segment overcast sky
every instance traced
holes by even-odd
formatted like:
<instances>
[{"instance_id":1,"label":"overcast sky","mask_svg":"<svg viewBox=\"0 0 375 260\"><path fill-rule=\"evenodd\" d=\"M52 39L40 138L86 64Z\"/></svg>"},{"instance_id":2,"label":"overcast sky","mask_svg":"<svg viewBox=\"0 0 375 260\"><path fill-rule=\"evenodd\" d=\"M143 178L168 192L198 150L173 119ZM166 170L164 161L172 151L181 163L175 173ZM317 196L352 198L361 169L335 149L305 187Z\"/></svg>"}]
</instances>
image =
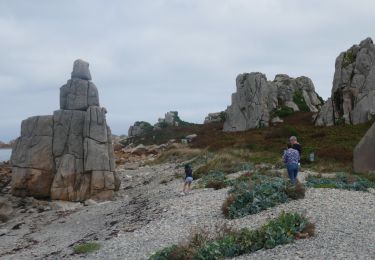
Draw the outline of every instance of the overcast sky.
<instances>
[{"instance_id":1,"label":"overcast sky","mask_svg":"<svg viewBox=\"0 0 375 260\"><path fill-rule=\"evenodd\" d=\"M127 134L128 127L139 119L154 123L168 111L177 110L182 119L191 122L202 123L207 113L224 110L230 103L231 93L235 91L235 78L239 73L259 71L266 74L268 80L273 80L275 74L282 73L295 77L303 75L311 78L318 93L325 99L330 95L334 70L334 62L339 53L367 37L375 37L375 1L371 0L323 0L319 1L283 0L139 0L135 1L71 0L52 1L48 0L0 0L0 140L7 141L20 135L20 122L30 116L51 114L59 108L59 89L70 77L73 61L79 57L89 62L93 81L98 86L101 105L108 109L107 120L114 134Z\"/></svg>"}]
</instances>

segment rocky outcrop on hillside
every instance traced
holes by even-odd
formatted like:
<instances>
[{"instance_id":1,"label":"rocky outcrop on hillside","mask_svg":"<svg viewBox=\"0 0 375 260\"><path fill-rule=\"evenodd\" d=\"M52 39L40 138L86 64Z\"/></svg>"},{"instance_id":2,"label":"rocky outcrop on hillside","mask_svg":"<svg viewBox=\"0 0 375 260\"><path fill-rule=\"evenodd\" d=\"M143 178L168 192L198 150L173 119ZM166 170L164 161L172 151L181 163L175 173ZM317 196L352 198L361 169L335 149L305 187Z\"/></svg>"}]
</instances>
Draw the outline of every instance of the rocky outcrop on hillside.
<instances>
[{"instance_id":1,"label":"rocky outcrop on hillside","mask_svg":"<svg viewBox=\"0 0 375 260\"><path fill-rule=\"evenodd\" d=\"M205 117L204 124L212 123L217 122L224 122L225 120L225 112L223 111L220 112L210 113Z\"/></svg>"},{"instance_id":2,"label":"rocky outcrop on hillside","mask_svg":"<svg viewBox=\"0 0 375 260\"><path fill-rule=\"evenodd\" d=\"M179 124L180 119L177 111L170 111L165 114L164 118L159 118L157 124L156 122L155 127L161 127L163 128L165 126L178 126Z\"/></svg>"},{"instance_id":3,"label":"rocky outcrop on hillside","mask_svg":"<svg viewBox=\"0 0 375 260\"><path fill-rule=\"evenodd\" d=\"M316 119L316 125L321 126L329 126L340 123L353 124L357 124L366 122L372 119L375 114L375 46L371 38L367 38L358 45L354 45L346 51L341 53L337 58L335 64L335 70L331 94L331 98L325 103Z\"/></svg>"},{"instance_id":4,"label":"rocky outcrop on hillside","mask_svg":"<svg viewBox=\"0 0 375 260\"><path fill-rule=\"evenodd\" d=\"M268 81L264 74L257 72L247 73L238 75L236 79L236 93L232 93L232 103L225 112L224 131L242 131L253 128L267 127L273 118L279 116L283 116L287 113L291 113L295 111L304 111L317 112L323 102L316 92L312 81L307 77L292 78L284 74L277 75L273 81Z\"/></svg>"},{"instance_id":5,"label":"rocky outcrop on hillside","mask_svg":"<svg viewBox=\"0 0 375 260\"><path fill-rule=\"evenodd\" d=\"M149 123L144 121L138 121L134 123L134 125L129 127L128 134L129 137L139 136L144 134L148 132L153 130L153 126Z\"/></svg>"},{"instance_id":6,"label":"rocky outcrop on hillside","mask_svg":"<svg viewBox=\"0 0 375 260\"><path fill-rule=\"evenodd\" d=\"M110 129L106 123L106 109L99 106L99 98L97 88L91 81L91 76L88 63L81 60L75 60L70 80L60 88L60 110L54 111L53 115L31 117L23 121L21 125L21 136L17 139L12 152L11 161L13 168L11 187L13 196L32 196L38 198L49 198L58 200L83 201L92 198L99 200L112 199L113 192L119 188L119 180L115 172L115 167Z\"/></svg>"}]
</instances>

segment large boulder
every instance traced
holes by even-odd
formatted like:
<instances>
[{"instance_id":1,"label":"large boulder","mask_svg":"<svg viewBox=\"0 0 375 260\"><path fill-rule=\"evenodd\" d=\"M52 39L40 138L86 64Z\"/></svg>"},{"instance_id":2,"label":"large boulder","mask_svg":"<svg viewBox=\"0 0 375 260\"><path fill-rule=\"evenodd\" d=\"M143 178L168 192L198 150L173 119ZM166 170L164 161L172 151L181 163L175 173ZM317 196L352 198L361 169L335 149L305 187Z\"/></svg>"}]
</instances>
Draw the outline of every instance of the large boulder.
<instances>
[{"instance_id":1,"label":"large boulder","mask_svg":"<svg viewBox=\"0 0 375 260\"><path fill-rule=\"evenodd\" d=\"M13 148L11 159L11 163L13 167L12 174L11 188L13 195L19 196L23 196L27 195L36 197L38 198L49 197L51 184L54 177L54 173L53 140L53 116L34 116L22 121L21 128L21 136L17 139Z\"/></svg>"},{"instance_id":2,"label":"large boulder","mask_svg":"<svg viewBox=\"0 0 375 260\"><path fill-rule=\"evenodd\" d=\"M370 172L371 171L375 173L375 162L374 158L375 152L375 122L356 146L353 152L353 167L355 172L362 173Z\"/></svg>"},{"instance_id":3,"label":"large boulder","mask_svg":"<svg viewBox=\"0 0 375 260\"><path fill-rule=\"evenodd\" d=\"M358 45L354 45L346 51L341 53L337 58L335 64L335 70L333 82L333 86L331 92L331 98L325 103L316 119L316 125L323 126L327 126L340 123L353 124L357 124L366 122L372 119L375 114L375 46L371 38L367 38Z\"/></svg>"},{"instance_id":4,"label":"large boulder","mask_svg":"<svg viewBox=\"0 0 375 260\"><path fill-rule=\"evenodd\" d=\"M246 73L238 75L236 79L236 93L232 93L232 103L227 109L225 113L224 131L242 131L253 128L267 127L274 116L278 116L277 111L283 109L290 109L287 111L300 111L317 112L322 102L316 92L311 79L304 77L292 78L287 75L283 74L276 75L274 81L268 81L264 74L258 72Z\"/></svg>"},{"instance_id":5,"label":"large boulder","mask_svg":"<svg viewBox=\"0 0 375 260\"><path fill-rule=\"evenodd\" d=\"M80 59L76 59L78 60L74 61L73 68L71 75L72 78L77 78L85 80L91 80L91 74L89 68L89 63Z\"/></svg>"},{"instance_id":6,"label":"large boulder","mask_svg":"<svg viewBox=\"0 0 375 260\"><path fill-rule=\"evenodd\" d=\"M128 132L128 137L131 137L140 136L144 134L153 130L153 126L149 123L144 121L136 121L133 126L130 126Z\"/></svg>"},{"instance_id":7,"label":"large boulder","mask_svg":"<svg viewBox=\"0 0 375 260\"><path fill-rule=\"evenodd\" d=\"M55 111L53 116L42 116L32 117L22 122L21 135L17 140L12 152L11 162L13 166L12 183L12 193L17 196L49 197L56 200L84 201L90 198L101 200L111 199L114 191L119 189L120 184L119 179L115 172L115 167L111 133L106 121L106 109L99 106L98 92L94 84L89 81L91 77L88 67L88 63L78 59L74 64L71 80L60 89L60 110Z\"/></svg>"}]
</instances>

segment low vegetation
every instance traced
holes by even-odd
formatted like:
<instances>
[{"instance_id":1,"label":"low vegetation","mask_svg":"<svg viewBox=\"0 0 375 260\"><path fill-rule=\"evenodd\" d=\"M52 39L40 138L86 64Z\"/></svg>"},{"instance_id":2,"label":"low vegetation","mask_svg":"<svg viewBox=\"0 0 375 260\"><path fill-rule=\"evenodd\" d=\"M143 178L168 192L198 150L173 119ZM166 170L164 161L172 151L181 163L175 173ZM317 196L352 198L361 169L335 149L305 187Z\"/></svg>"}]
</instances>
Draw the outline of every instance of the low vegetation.
<instances>
[{"instance_id":1,"label":"low vegetation","mask_svg":"<svg viewBox=\"0 0 375 260\"><path fill-rule=\"evenodd\" d=\"M222 172L225 174L233 173L250 167L251 154L249 151L242 149L224 149L217 153L212 155L211 158L207 158L207 162L202 165L194 171L194 178L200 178L205 175L211 172Z\"/></svg>"},{"instance_id":2,"label":"low vegetation","mask_svg":"<svg viewBox=\"0 0 375 260\"><path fill-rule=\"evenodd\" d=\"M74 246L73 251L74 249L74 253L79 254L86 254L94 252L100 249L100 244L95 242L86 242L88 243L84 243Z\"/></svg>"},{"instance_id":3,"label":"low vegetation","mask_svg":"<svg viewBox=\"0 0 375 260\"><path fill-rule=\"evenodd\" d=\"M199 182L197 189L198 188L202 187L205 188L213 188L216 190L221 189L227 187L229 183L225 174L225 173L218 171L212 171L207 174L204 175Z\"/></svg>"},{"instance_id":4,"label":"low vegetation","mask_svg":"<svg viewBox=\"0 0 375 260\"><path fill-rule=\"evenodd\" d=\"M298 107L300 111L305 112L310 112L310 108L307 105L305 100L303 96L303 94L301 90L296 90L294 93L293 97L293 101Z\"/></svg>"},{"instance_id":5,"label":"low vegetation","mask_svg":"<svg viewBox=\"0 0 375 260\"><path fill-rule=\"evenodd\" d=\"M258 229L252 230L246 228L236 231L226 228L224 228L210 239L206 232L202 231L193 235L187 243L171 246L158 251L149 258L151 260L171 260L179 259L183 260L202 259L222 259L226 257L233 257L254 252L261 249L270 249L283 244L292 243L297 237L306 237L314 235L314 225L308 221L305 217L297 213L287 213L283 212L279 217L270 221Z\"/></svg>"},{"instance_id":6,"label":"low vegetation","mask_svg":"<svg viewBox=\"0 0 375 260\"><path fill-rule=\"evenodd\" d=\"M189 146L200 149L206 153L201 158L206 159L200 161L204 168L198 170L199 166L192 169L197 171L199 177L207 173L211 170L222 171L226 173L240 169L242 164L250 163L254 164L267 162L268 163L277 164L281 162L280 158L288 140L291 135L296 135L303 148L301 160L303 167L307 167L317 171L332 172L336 172L340 171L351 172L352 168L353 149L374 121L356 125L338 125L330 127L315 127L312 118L314 113L308 112L296 112L283 118L284 123L278 125L260 129L252 129L247 131L231 133L222 131L223 127L223 123L212 123L203 125L175 126L171 126L161 130L153 131L141 137L137 137L132 141L136 144L159 144L166 143L171 139L179 140L190 134L194 133L198 135ZM314 162L310 162L310 153L314 153ZM234 150L239 150L244 156L234 154ZM162 162L165 159L162 157L154 163ZM166 157L174 153L168 151ZM223 158L223 167L219 166Z\"/></svg>"},{"instance_id":7,"label":"low vegetation","mask_svg":"<svg viewBox=\"0 0 375 260\"><path fill-rule=\"evenodd\" d=\"M292 108L285 106L281 106L280 108L274 111L273 110L272 117L278 117L283 118L290 115L294 113L294 112L293 108Z\"/></svg>"},{"instance_id":8,"label":"low vegetation","mask_svg":"<svg viewBox=\"0 0 375 260\"><path fill-rule=\"evenodd\" d=\"M200 158L201 160L205 155L205 151L195 148L191 148L184 146L180 146L182 147L175 147L163 152L159 157L153 161L152 161L148 163L152 165L159 164L169 162L175 162L179 163L191 160Z\"/></svg>"},{"instance_id":9,"label":"low vegetation","mask_svg":"<svg viewBox=\"0 0 375 260\"><path fill-rule=\"evenodd\" d=\"M353 52L349 50L350 51L345 52L344 55L342 63L342 68L345 68L351 64L355 62L356 58L356 56Z\"/></svg>"},{"instance_id":10,"label":"low vegetation","mask_svg":"<svg viewBox=\"0 0 375 260\"><path fill-rule=\"evenodd\" d=\"M368 191L369 188L375 188L375 182L372 182L367 179L360 177L356 175L351 175L342 173L337 175L333 178L324 178L320 176L310 176L306 179L307 183L305 184L309 187L318 188L332 188L352 190L361 191Z\"/></svg>"},{"instance_id":11,"label":"low vegetation","mask_svg":"<svg viewBox=\"0 0 375 260\"><path fill-rule=\"evenodd\" d=\"M246 177L240 177L229 191L229 196L223 204L222 209L223 214L228 218L237 218L252 214L255 214L266 209L288 201L292 199L300 199L305 197L305 189L303 184L291 185L288 179L281 177L275 177L257 174L251 174Z\"/></svg>"}]
</instances>

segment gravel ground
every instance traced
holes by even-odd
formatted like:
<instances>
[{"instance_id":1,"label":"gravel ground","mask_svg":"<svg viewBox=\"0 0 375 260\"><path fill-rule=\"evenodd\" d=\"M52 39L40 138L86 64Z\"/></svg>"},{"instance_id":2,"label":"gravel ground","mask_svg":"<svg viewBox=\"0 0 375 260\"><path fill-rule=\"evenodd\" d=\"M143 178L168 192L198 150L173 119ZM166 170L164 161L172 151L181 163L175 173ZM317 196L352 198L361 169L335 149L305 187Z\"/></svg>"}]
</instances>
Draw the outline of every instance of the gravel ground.
<instances>
[{"instance_id":1,"label":"gravel ground","mask_svg":"<svg viewBox=\"0 0 375 260\"><path fill-rule=\"evenodd\" d=\"M234 220L225 220L221 212L221 206L227 195L227 190L198 189L185 196L180 195L182 187L182 178L176 178L176 174L183 175L182 170L172 163L150 167L143 167L136 170L118 169L123 181L121 189L115 201L79 208L71 212L61 213L51 210L40 213L22 213L0 227L9 231L0 236L0 259L145 259L154 252L170 245L186 241L190 234L202 228L213 234L223 224L236 228L258 228L270 219L276 217L283 211L297 211L306 215L316 226L316 236L305 240L299 240L292 244L280 246L269 250L263 250L234 259L375 259L375 195L371 193L329 189L308 189L305 199L286 203L257 214ZM94 240L101 244L100 251L87 255L74 255L72 247L79 243ZM305 172L300 175L301 180L312 172ZM18 230L12 228L19 223L23 223Z\"/></svg>"},{"instance_id":2,"label":"gravel ground","mask_svg":"<svg viewBox=\"0 0 375 260\"><path fill-rule=\"evenodd\" d=\"M151 222L147 225L132 233L122 233L118 237L104 243L103 249L89 257L93 259L100 259L106 257L110 259L146 259L152 253L169 245L185 241L191 232L203 228L210 231L215 230L215 226L219 226L225 223L236 228L246 227L251 228L257 228L272 218L276 217L283 211L297 211L306 215L310 220L316 224L316 237L304 240L299 240L292 244L280 246L270 250L262 250L252 254L239 257L235 259L370 259L375 258L375 195L370 193L330 189L307 189L306 199L290 202L257 214L234 220L224 220L220 208L226 196L227 189L215 191L211 189L199 190L193 190L192 194L185 196L178 196L177 192L179 183L175 181L167 185L175 187L173 192L160 204L165 210L160 219ZM161 187L160 192L164 192Z\"/></svg>"}]
</instances>

